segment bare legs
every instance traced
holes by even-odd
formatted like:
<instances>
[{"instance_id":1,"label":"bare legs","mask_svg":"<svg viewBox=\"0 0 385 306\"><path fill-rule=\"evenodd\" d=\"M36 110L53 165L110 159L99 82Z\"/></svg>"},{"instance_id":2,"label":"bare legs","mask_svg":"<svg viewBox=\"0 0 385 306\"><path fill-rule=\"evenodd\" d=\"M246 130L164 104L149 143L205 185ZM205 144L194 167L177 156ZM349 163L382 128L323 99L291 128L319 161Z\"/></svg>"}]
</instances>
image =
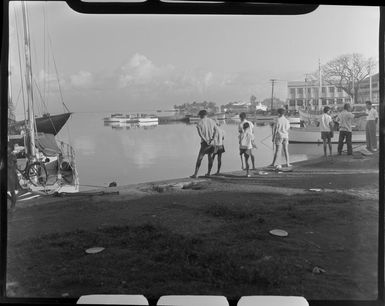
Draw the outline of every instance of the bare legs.
<instances>
[{"instance_id":1,"label":"bare legs","mask_svg":"<svg viewBox=\"0 0 385 306\"><path fill-rule=\"evenodd\" d=\"M249 164L248 159L249 161L249 156L248 154L244 154L245 159L246 171L246 176L248 177L250 176L249 171Z\"/></svg>"},{"instance_id":2,"label":"bare legs","mask_svg":"<svg viewBox=\"0 0 385 306\"><path fill-rule=\"evenodd\" d=\"M217 172L214 174L216 175L220 174L221 165L221 161L222 153L217 153L219 154L214 154L213 159L213 163L216 155L217 157L217 162L218 164L217 168ZM241 155L242 167L243 165L242 157Z\"/></svg>"},{"instance_id":3,"label":"bare legs","mask_svg":"<svg viewBox=\"0 0 385 306\"><path fill-rule=\"evenodd\" d=\"M189 176L192 178L196 178L200 167L201 165L202 160L205 154L203 153L205 152L199 152L198 157L196 163L195 171L193 175ZM209 176L213 165L213 155L212 153L208 153L208 171L206 175L207 176Z\"/></svg>"},{"instance_id":4,"label":"bare legs","mask_svg":"<svg viewBox=\"0 0 385 306\"><path fill-rule=\"evenodd\" d=\"M252 164L252 170L253 170L257 169L255 167L255 158L252 152L250 152L250 157ZM245 166L244 166L242 154L240 155L241 161L241 169L244 170L245 170ZM246 161L246 157L245 155L245 159Z\"/></svg>"},{"instance_id":5,"label":"bare legs","mask_svg":"<svg viewBox=\"0 0 385 306\"><path fill-rule=\"evenodd\" d=\"M327 157L327 147L329 147L329 155L332 156L332 147L331 140L329 139L323 139L323 143L324 157Z\"/></svg>"},{"instance_id":6,"label":"bare legs","mask_svg":"<svg viewBox=\"0 0 385 306\"><path fill-rule=\"evenodd\" d=\"M276 166L277 157L280 156L281 156L282 148L285 156L287 168L291 166L290 161L289 153L288 148L288 139L283 139L283 141L282 142L278 144L276 142L275 146L275 150L273 160L271 165L269 166Z\"/></svg>"}]
</instances>

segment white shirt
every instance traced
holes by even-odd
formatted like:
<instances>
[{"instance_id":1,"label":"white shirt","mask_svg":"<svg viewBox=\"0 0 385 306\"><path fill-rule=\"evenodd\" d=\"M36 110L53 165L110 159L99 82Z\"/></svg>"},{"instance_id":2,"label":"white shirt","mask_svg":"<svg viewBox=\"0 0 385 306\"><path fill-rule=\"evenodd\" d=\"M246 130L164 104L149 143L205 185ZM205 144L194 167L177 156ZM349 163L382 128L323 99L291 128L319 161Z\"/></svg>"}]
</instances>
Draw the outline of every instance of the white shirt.
<instances>
[{"instance_id":1,"label":"white shirt","mask_svg":"<svg viewBox=\"0 0 385 306\"><path fill-rule=\"evenodd\" d=\"M284 116L280 116L282 117L278 117L275 124L275 135L273 136L277 136L282 139L286 138L287 140L289 137L289 136L288 132L290 128L290 123L288 119Z\"/></svg>"},{"instance_id":2,"label":"white shirt","mask_svg":"<svg viewBox=\"0 0 385 306\"><path fill-rule=\"evenodd\" d=\"M218 127L217 125L216 127L216 132L214 137L213 144L214 145L218 146L223 145L223 142L225 134L223 129Z\"/></svg>"},{"instance_id":3,"label":"white shirt","mask_svg":"<svg viewBox=\"0 0 385 306\"><path fill-rule=\"evenodd\" d=\"M323 132L329 132L331 131L330 126L331 121L332 123L332 119L330 115L326 113L324 113L321 118L320 125L320 131Z\"/></svg>"},{"instance_id":4,"label":"white shirt","mask_svg":"<svg viewBox=\"0 0 385 306\"><path fill-rule=\"evenodd\" d=\"M352 132L352 127L354 116L352 113L344 109L339 115L338 114L337 120L339 123L340 127L340 131L345 131Z\"/></svg>"},{"instance_id":5,"label":"white shirt","mask_svg":"<svg viewBox=\"0 0 385 306\"><path fill-rule=\"evenodd\" d=\"M245 119L244 121L241 121L238 127L238 130L240 133L243 132L243 124L247 122L248 124L249 122L249 125L251 133L253 133L253 129L254 127L253 123Z\"/></svg>"},{"instance_id":6,"label":"white shirt","mask_svg":"<svg viewBox=\"0 0 385 306\"><path fill-rule=\"evenodd\" d=\"M208 144L210 143L214 136L216 129L216 122L213 120L209 118L206 117L199 120L196 126L197 126L198 134L200 135L202 142L204 141Z\"/></svg>"},{"instance_id":7,"label":"white shirt","mask_svg":"<svg viewBox=\"0 0 385 306\"><path fill-rule=\"evenodd\" d=\"M372 107L370 110L366 110L367 115L368 113L367 120L376 120L374 119L378 118L378 114L376 110Z\"/></svg>"},{"instance_id":8,"label":"white shirt","mask_svg":"<svg viewBox=\"0 0 385 306\"><path fill-rule=\"evenodd\" d=\"M240 139L240 148L243 149L251 149L253 148L252 143L254 136L251 132L250 128L247 129L239 135Z\"/></svg>"}]
</instances>

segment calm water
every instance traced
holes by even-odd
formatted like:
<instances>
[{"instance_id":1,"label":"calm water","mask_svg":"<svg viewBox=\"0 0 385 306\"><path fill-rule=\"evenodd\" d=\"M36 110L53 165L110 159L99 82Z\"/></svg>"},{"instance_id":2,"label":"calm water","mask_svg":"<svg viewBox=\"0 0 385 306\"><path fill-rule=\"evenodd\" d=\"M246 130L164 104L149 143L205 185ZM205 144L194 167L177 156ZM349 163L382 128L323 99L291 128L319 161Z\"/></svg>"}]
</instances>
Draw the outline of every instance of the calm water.
<instances>
[{"instance_id":1,"label":"calm water","mask_svg":"<svg viewBox=\"0 0 385 306\"><path fill-rule=\"evenodd\" d=\"M76 151L76 160L82 190L88 189L99 186L107 186L110 182L115 181L120 185L154 181L159 180L187 177L193 173L196 159L200 145L200 140L197 134L195 125L180 123L167 124L148 127L115 126L105 125L103 118L110 115L106 113L75 113L58 135L58 139L70 142ZM238 149L238 139L237 122L222 124L225 134L225 152L222 157L222 172L240 170L241 164ZM271 126L263 126L255 127L256 141L258 149L254 151L256 159L256 167L271 164L272 157ZM322 154L322 147L315 144L289 144L289 150L292 161L307 159ZM198 175L204 175L207 170L207 158L204 158ZM216 172L216 160L212 171Z\"/></svg>"}]
</instances>

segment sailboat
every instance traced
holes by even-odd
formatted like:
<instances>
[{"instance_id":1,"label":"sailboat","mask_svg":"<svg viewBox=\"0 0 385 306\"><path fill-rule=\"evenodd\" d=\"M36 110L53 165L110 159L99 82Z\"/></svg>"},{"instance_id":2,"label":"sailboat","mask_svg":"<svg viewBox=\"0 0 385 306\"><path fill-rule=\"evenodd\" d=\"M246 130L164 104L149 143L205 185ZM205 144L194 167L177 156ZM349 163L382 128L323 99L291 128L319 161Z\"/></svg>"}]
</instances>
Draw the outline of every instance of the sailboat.
<instances>
[{"instance_id":1,"label":"sailboat","mask_svg":"<svg viewBox=\"0 0 385 306\"><path fill-rule=\"evenodd\" d=\"M24 70L25 76L24 80L26 87L27 105L24 121L10 123L9 130L8 140L16 155L17 161L19 185L23 189L40 194L65 193L79 192L79 179L76 167L74 150L70 145L56 139L55 136L69 118L71 112L56 116L47 116L37 119L35 115L35 98L33 92L32 82L33 78L30 49L30 36L26 3L22 2L21 7L22 9L24 41L25 68ZM22 145L19 144L21 139Z\"/></svg>"}]
</instances>

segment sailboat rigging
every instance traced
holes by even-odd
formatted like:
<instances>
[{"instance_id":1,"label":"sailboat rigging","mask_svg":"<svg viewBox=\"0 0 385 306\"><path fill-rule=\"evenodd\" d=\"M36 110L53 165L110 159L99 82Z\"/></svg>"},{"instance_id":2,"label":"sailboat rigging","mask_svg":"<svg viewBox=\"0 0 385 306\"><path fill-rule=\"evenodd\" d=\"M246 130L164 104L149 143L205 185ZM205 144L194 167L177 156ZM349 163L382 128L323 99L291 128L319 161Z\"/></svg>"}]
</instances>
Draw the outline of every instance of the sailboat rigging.
<instances>
[{"instance_id":1,"label":"sailboat rigging","mask_svg":"<svg viewBox=\"0 0 385 306\"><path fill-rule=\"evenodd\" d=\"M47 194L55 192L75 192L79 191L79 180L75 162L75 153L73 149L70 145L56 139L55 137L68 120L71 114L66 106L67 113L56 115L46 114L39 118L36 118L35 113L36 108L33 81L29 24L27 8L26 4L23 0L21 4L23 26L24 42L24 51L25 61L24 80L26 87L26 98L27 106L24 120L20 121L11 121L9 124L9 134L8 136L9 144L16 154L17 160L19 183L22 188L35 192Z\"/></svg>"}]
</instances>

